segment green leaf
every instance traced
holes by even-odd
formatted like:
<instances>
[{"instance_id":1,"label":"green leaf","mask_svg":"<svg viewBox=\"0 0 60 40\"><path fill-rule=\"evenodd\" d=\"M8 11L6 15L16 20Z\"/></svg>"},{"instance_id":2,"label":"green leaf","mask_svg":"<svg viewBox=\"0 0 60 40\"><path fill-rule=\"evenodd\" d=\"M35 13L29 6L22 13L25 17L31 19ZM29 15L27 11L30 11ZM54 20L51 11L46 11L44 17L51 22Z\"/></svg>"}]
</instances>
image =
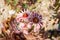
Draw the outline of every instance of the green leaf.
<instances>
[{"instance_id":1,"label":"green leaf","mask_svg":"<svg viewBox=\"0 0 60 40\"><path fill-rule=\"evenodd\" d=\"M7 0L5 1L9 4L11 0Z\"/></svg>"},{"instance_id":2,"label":"green leaf","mask_svg":"<svg viewBox=\"0 0 60 40\"><path fill-rule=\"evenodd\" d=\"M17 7L16 10L16 12L19 12L20 10L21 9Z\"/></svg>"},{"instance_id":3,"label":"green leaf","mask_svg":"<svg viewBox=\"0 0 60 40\"><path fill-rule=\"evenodd\" d=\"M14 7L15 6L18 4L18 0L14 0L13 3Z\"/></svg>"},{"instance_id":4,"label":"green leaf","mask_svg":"<svg viewBox=\"0 0 60 40\"><path fill-rule=\"evenodd\" d=\"M28 8L28 5L24 3L22 5L23 8Z\"/></svg>"}]
</instances>

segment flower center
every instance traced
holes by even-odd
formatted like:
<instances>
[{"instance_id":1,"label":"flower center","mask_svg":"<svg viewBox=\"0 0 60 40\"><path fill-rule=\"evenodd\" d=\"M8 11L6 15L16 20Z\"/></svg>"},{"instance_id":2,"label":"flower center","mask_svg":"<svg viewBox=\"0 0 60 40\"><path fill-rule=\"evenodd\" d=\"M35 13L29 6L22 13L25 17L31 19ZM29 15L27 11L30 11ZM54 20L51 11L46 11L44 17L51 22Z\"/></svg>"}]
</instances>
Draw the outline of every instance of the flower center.
<instances>
[{"instance_id":1,"label":"flower center","mask_svg":"<svg viewBox=\"0 0 60 40\"><path fill-rule=\"evenodd\" d=\"M36 17L34 17L33 20L34 23L38 23L39 21L40 20Z\"/></svg>"},{"instance_id":2,"label":"flower center","mask_svg":"<svg viewBox=\"0 0 60 40\"><path fill-rule=\"evenodd\" d=\"M28 17L28 15L29 14L25 13L24 12L23 17Z\"/></svg>"}]
</instances>

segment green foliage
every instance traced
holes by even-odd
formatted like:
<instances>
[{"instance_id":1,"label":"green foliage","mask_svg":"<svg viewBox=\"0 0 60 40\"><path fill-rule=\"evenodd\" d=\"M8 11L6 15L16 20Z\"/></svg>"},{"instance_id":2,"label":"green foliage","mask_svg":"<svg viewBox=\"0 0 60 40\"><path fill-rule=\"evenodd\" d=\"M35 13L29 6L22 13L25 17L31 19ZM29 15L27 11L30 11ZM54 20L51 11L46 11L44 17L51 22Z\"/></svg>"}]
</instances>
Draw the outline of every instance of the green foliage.
<instances>
[{"instance_id":1,"label":"green foliage","mask_svg":"<svg viewBox=\"0 0 60 40\"><path fill-rule=\"evenodd\" d=\"M19 12L20 10L21 9L17 7L16 10L16 12Z\"/></svg>"},{"instance_id":2,"label":"green foliage","mask_svg":"<svg viewBox=\"0 0 60 40\"><path fill-rule=\"evenodd\" d=\"M28 5L24 3L22 5L23 8L28 8Z\"/></svg>"},{"instance_id":3,"label":"green foliage","mask_svg":"<svg viewBox=\"0 0 60 40\"><path fill-rule=\"evenodd\" d=\"M8 5L11 1L12 0L6 0L6 1Z\"/></svg>"},{"instance_id":4,"label":"green foliage","mask_svg":"<svg viewBox=\"0 0 60 40\"><path fill-rule=\"evenodd\" d=\"M14 1L10 0L6 0L7 4L12 3L15 7L17 5L18 1L19 0L12 0Z\"/></svg>"},{"instance_id":5,"label":"green foliage","mask_svg":"<svg viewBox=\"0 0 60 40\"><path fill-rule=\"evenodd\" d=\"M15 6L18 4L18 0L14 0L13 3L14 7Z\"/></svg>"}]
</instances>

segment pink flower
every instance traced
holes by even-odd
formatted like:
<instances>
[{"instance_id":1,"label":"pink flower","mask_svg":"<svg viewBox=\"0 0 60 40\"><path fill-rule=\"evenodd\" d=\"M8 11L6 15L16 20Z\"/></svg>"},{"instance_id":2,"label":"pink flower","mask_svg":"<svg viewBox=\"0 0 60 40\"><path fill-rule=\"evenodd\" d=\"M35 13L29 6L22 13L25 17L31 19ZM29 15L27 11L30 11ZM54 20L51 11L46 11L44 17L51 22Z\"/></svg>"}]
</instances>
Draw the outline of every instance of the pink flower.
<instances>
[{"instance_id":1,"label":"pink flower","mask_svg":"<svg viewBox=\"0 0 60 40\"><path fill-rule=\"evenodd\" d=\"M27 24L27 28L30 29L32 28L32 23L31 22Z\"/></svg>"},{"instance_id":2,"label":"pink flower","mask_svg":"<svg viewBox=\"0 0 60 40\"><path fill-rule=\"evenodd\" d=\"M27 21L25 20L29 21L27 19L30 13L30 11L22 11L22 13L19 13L16 18L17 23L18 22L23 21Z\"/></svg>"},{"instance_id":3,"label":"pink flower","mask_svg":"<svg viewBox=\"0 0 60 40\"><path fill-rule=\"evenodd\" d=\"M28 31L27 30L23 30L24 35L25 34L28 34Z\"/></svg>"},{"instance_id":4,"label":"pink flower","mask_svg":"<svg viewBox=\"0 0 60 40\"><path fill-rule=\"evenodd\" d=\"M34 27L34 32L38 32L40 30L41 26L39 24L35 24Z\"/></svg>"}]
</instances>

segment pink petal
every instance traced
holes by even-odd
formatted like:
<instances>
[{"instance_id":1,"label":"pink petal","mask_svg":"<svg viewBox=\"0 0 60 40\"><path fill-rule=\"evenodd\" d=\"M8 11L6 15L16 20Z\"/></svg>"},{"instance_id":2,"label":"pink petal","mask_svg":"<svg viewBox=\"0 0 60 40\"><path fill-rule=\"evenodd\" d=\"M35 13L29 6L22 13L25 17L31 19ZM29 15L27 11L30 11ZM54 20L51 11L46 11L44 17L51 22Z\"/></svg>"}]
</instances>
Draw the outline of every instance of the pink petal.
<instances>
[{"instance_id":1,"label":"pink petal","mask_svg":"<svg viewBox=\"0 0 60 40\"><path fill-rule=\"evenodd\" d=\"M27 30L23 30L24 35L25 34L28 34L28 31Z\"/></svg>"}]
</instances>

